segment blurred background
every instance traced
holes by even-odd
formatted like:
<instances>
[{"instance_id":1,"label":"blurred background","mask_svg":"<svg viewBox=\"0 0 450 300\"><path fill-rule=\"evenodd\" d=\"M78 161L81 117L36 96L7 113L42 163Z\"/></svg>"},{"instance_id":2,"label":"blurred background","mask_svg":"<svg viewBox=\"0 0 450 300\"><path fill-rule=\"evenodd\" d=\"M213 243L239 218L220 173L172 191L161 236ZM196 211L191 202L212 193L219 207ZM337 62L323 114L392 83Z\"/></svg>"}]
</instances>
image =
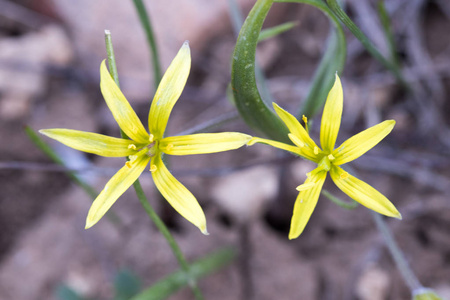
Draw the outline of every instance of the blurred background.
<instances>
[{"instance_id":1,"label":"blurred background","mask_svg":"<svg viewBox=\"0 0 450 300\"><path fill-rule=\"evenodd\" d=\"M146 287L179 268L166 242L145 214L132 190L127 191L112 208L122 222L118 226L105 218L90 230L84 230L85 219L92 200L82 189L72 183L62 170L37 149L24 132L25 124L36 130L46 128L69 128L119 136L119 129L103 100L99 87L99 65L105 57L104 30L111 30L122 91L145 123L153 93L152 69L147 42L132 1L0 0L0 299L63 299L57 294L64 285L87 299L110 299L114 298L114 278L126 269ZM305 231L298 239L289 242L287 235L297 187L314 165L261 144L225 153L169 158L172 173L196 195L206 214L210 236L204 236L193 226L179 216L156 192L148 172L140 179L150 201L170 228L188 260L193 261L223 246L232 246L240 255L228 266L199 282L206 299L368 299L410 299L410 294L387 251L368 210L363 207L345 211L322 196ZM352 164L362 179L375 187L390 199L403 215L403 220L386 220L420 281L450 300L450 98L450 2L445 0L386 0L386 7L391 18L397 53L405 77L413 89L413 93L406 92L389 72L370 56L358 41L347 30L348 54L342 78L344 93L344 116L338 143L381 120L394 119L397 124L393 132L375 148ZM164 71L185 40L190 40L192 59L191 73L186 87L171 116L168 132L175 134L236 111L226 97L226 88L230 80L230 59L237 38L230 21L229 1L170 0L166 1L145 1L153 24ZM268 86L276 102L294 113L305 98L316 66L322 56L330 27L328 19L313 6L275 3L264 25L272 26L289 21L298 21L298 27L258 45L258 61L266 74ZM48 140L69 166L82 170L79 175L99 191L121 165L124 160L86 155ZM344 8L384 55L388 55L388 47L377 12L377 1L346 0ZM239 118L214 129L218 131L238 131L256 135ZM193 299L190 289L182 289L168 299ZM245 16L254 4L254 0L240 0L239 4ZM311 134L318 140L318 115L311 124ZM325 188L345 199L327 179Z\"/></svg>"}]
</instances>

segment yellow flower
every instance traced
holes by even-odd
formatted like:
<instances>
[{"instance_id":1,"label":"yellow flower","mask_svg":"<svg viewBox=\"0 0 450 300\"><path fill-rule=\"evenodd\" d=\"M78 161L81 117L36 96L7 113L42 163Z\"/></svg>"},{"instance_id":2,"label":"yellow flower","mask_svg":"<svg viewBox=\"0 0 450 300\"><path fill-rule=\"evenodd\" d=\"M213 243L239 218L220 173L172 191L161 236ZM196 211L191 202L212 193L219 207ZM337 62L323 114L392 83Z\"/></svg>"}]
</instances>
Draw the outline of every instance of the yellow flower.
<instances>
[{"instance_id":1,"label":"yellow flower","mask_svg":"<svg viewBox=\"0 0 450 300\"><path fill-rule=\"evenodd\" d=\"M356 159L372 148L391 132L395 124L394 120L385 121L361 132L348 139L340 147L334 148L340 125L343 106L343 95L342 86L339 78L336 74L335 82L328 95L322 117L320 133L320 142L322 149L318 147L309 135L307 131L295 117L273 102L274 110L286 125L290 132L288 136L295 146L256 137L251 139L248 144L262 143L286 150L310 160L318 164L317 168L307 174L306 182L296 188L300 192L296 200L289 235L289 239L297 238L303 231L316 205L324 182L328 172L336 185L351 198L372 210L384 215L401 219L401 215L390 201L374 188L343 170L340 166ZM307 119L303 116L303 121L307 127Z\"/></svg>"},{"instance_id":2,"label":"yellow flower","mask_svg":"<svg viewBox=\"0 0 450 300\"><path fill-rule=\"evenodd\" d=\"M77 150L108 157L128 157L129 161L113 176L92 204L86 220L86 229L91 227L98 222L114 203L138 178L150 161L150 169L155 185L168 202L185 218L199 228L203 233L207 234L205 215L196 199L187 188L183 185L169 172L162 159L162 154L177 155L185 155L211 153L236 149L246 144L252 138L247 135L233 132L196 134L181 136L164 137L167 122L173 107L180 96L188 78L191 62L189 44L185 42L172 62L163 77L154 97L150 110L148 120L149 133L145 130L143 125L130 105L110 75L103 60L100 69L101 80L100 85L102 93L108 106L121 129L130 139L115 138L99 134L67 129L50 129L40 130L41 133Z\"/></svg>"}]
</instances>

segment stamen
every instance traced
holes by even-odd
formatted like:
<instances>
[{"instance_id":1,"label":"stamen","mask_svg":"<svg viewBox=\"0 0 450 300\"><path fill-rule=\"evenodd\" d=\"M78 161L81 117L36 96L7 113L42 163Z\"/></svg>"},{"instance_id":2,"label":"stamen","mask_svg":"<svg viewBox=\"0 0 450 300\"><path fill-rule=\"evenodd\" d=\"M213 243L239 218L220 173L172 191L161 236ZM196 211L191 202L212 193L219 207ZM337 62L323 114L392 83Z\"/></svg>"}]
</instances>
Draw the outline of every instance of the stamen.
<instances>
[{"instance_id":1,"label":"stamen","mask_svg":"<svg viewBox=\"0 0 450 300\"><path fill-rule=\"evenodd\" d=\"M344 172L340 174L340 179L345 179L349 177L349 173L348 172Z\"/></svg>"},{"instance_id":2,"label":"stamen","mask_svg":"<svg viewBox=\"0 0 450 300\"><path fill-rule=\"evenodd\" d=\"M151 165L150 169L150 173L151 172L153 173L157 171L157 166L155 165Z\"/></svg>"},{"instance_id":3,"label":"stamen","mask_svg":"<svg viewBox=\"0 0 450 300\"><path fill-rule=\"evenodd\" d=\"M288 136L293 143L297 146L301 148L305 146L305 145L298 137L293 134L289 133Z\"/></svg>"},{"instance_id":4,"label":"stamen","mask_svg":"<svg viewBox=\"0 0 450 300\"><path fill-rule=\"evenodd\" d=\"M131 144L128 146L128 149L131 149L136 150L137 149L136 146L137 145Z\"/></svg>"},{"instance_id":5,"label":"stamen","mask_svg":"<svg viewBox=\"0 0 450 300\"><path fill-rule=\"evenodd\" d=\"M329 160L331 161L335 159L335 157L331 154L329 154L328 157Z\"/></svg>"},{"instance_id":6,"label":"stamen","mask_svg":"<svg viewBox=\"0 0 450 300\"><path fill-rule=\"evenodd\" d=\"M317 155L318 155L319 151L319 149L316 145L314 148L314 154Z\"/></svg>"},{"instance_id":7,"label":"stamen","mask_svg":"<svg viewBox=\"0 0 450 300\"><path fill-rule=\"evenodd\" d=\"M151 134L149 136L149 141L151 144L154 140L154 136L155 135Z\"/></svg>"},{"instance_id":8,"label":"stamen","mask_svg":"<svg viewBox=\"0 0 450 300\"><path fill-rule=\"evenodd\" d=\"M128 168L131 168L132 167L132 163L136 160L138 156L136 155L132 155L128 156L129 159L130 160L125 163Z\"/></svg>"},{"instance_id":9,"label":"stamen","mask_svg":"<svg viewBox=\"0 0 450 300\"><path fill-rule=\"evenodd\" d=\"M305 183L301 185L300 185L295 189L298 191L304 191L312 188L315 184L314 182L308 182L310 183Z\"/></svg>"},{"instance_id":10,"label":"stamen","mask_svg":"<svg viewBox=\"0 0 450 300\"><path fill-rule=\"evenodd\" d=\"M170 144L167 144L166 149L168 151L169 151L174 147L172 143L168 143Z\"/></svg>"},{"instance_id":11,"label":"stamen","mask_svg":"<svg viewBox=\"0 0 450 300\"><path fill-rule=\"evenodd\" d=\"M309 132L308 125L308 121L306 116L304 115L303 114L302 119L305 125L305 129L308 133Z\"/></svg>"}]
</instances>

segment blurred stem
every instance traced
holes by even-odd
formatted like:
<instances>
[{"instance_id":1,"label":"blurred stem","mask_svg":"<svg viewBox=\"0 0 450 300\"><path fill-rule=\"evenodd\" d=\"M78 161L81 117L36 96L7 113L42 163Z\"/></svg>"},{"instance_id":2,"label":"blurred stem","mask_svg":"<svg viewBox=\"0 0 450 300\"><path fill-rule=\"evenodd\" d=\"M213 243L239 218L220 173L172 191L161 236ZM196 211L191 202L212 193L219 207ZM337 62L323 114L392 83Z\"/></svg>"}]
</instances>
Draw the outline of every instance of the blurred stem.
<instances>
[{"instance_id":1,"label":"blurred stem","mask_svg":"<svg viewBox=\"0 0 450 300\"><path fill-rule=\"evenodd\" d=\"M339 5L336 0L327 0L327 4L337 17L353 34L361 43L371 55L393 73L399 83L409 91L411 90L408 84L405 80L399 68L392 62L386 59L377 49L353 21L349 17L342 9Z\"/></svg>"},{"instance_id":2,"label":"blurred stem","mask_svg":"<svg viewBox=\"0 0 450 300\"><path fill-rule=\"evenodd\" d=\"M400 66L399 60L396 49L394 36L393 34L391 21L388 14L387 10L385 6L385 2L382 0L378 2L377 10L383 29L386 39L388 43L390 55L390 60L399 70Z\"/></svg>"},{"instance_id":3,"label":"blurred stem","mask_svg":"<svg viewBox=\"0 0 450 300\"><path fill-rule=\"evenodd\" d=\"M136 9L143 28L145 32L151 53L152 64L153 66L154 86L155 92L157 88L162 77L162 76L159 58L159 54L153 30L148 13L142 0L133 0Z\"/></svg>"},{"instance_id":4,"label":"blurred stem","mask_svg":"<svg viewBox=\"0 0 450 300\"><path fill-rule=\"evenodd\" d=\"M373 217L379 231L383 237L387 247L391 255L395 262L397 267L406 283L411 291L411 293L416 290L422 288L422 286L410 267L406 259L404 254L398 246L394 238L392 233L381 215L375 212L371 211Z\"/></svg>"},{"instance_id":5,"label":"blurred stem","mask_svg":"<svg viewBox=\"0 0 450 300\"><path fill-rule=\"evenodd\" d=\"M201 300L204 299L200 290L197 285L195 277L190 274L190 267L185 258L180 248L168 229L149 203L146 197L139 180L136 180L133 185L138 198L146 213L158 229L163 235L171 248L173 253L186 276L189 280L189 284L197 300ZM116 66L111 36L109 31L105 31L105 35L106 47L108 55L108 64L111 66ZM116 68L111 68L110 72L117 85L119 86L119 80ZM120 130L122 138L129 139L124 132Z\"/></svg>"}]
</instances>

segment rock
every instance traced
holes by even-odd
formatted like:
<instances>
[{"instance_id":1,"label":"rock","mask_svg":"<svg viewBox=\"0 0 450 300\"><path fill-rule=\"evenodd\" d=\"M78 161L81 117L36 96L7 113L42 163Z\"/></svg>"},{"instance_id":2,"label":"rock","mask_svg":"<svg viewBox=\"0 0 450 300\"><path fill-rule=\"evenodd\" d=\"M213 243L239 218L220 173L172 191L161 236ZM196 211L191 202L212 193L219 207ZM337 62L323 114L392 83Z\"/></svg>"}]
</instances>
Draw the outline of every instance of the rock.
<instances>
[{"instance_id":1,"label":"rock","mask_svg":"<svg viewBox=\"0 0 450 300\"><path fill-rule=\"evenodd\" d=\"M211 193L211 197L223 208L240 222L249 222L258 218L265 207L267 202L273 199L277 191L277 178L275 169L273 167L259 166L239 172L235 172L225 177L220 177L213 187Z\"/></svg>"}]
</instances>

